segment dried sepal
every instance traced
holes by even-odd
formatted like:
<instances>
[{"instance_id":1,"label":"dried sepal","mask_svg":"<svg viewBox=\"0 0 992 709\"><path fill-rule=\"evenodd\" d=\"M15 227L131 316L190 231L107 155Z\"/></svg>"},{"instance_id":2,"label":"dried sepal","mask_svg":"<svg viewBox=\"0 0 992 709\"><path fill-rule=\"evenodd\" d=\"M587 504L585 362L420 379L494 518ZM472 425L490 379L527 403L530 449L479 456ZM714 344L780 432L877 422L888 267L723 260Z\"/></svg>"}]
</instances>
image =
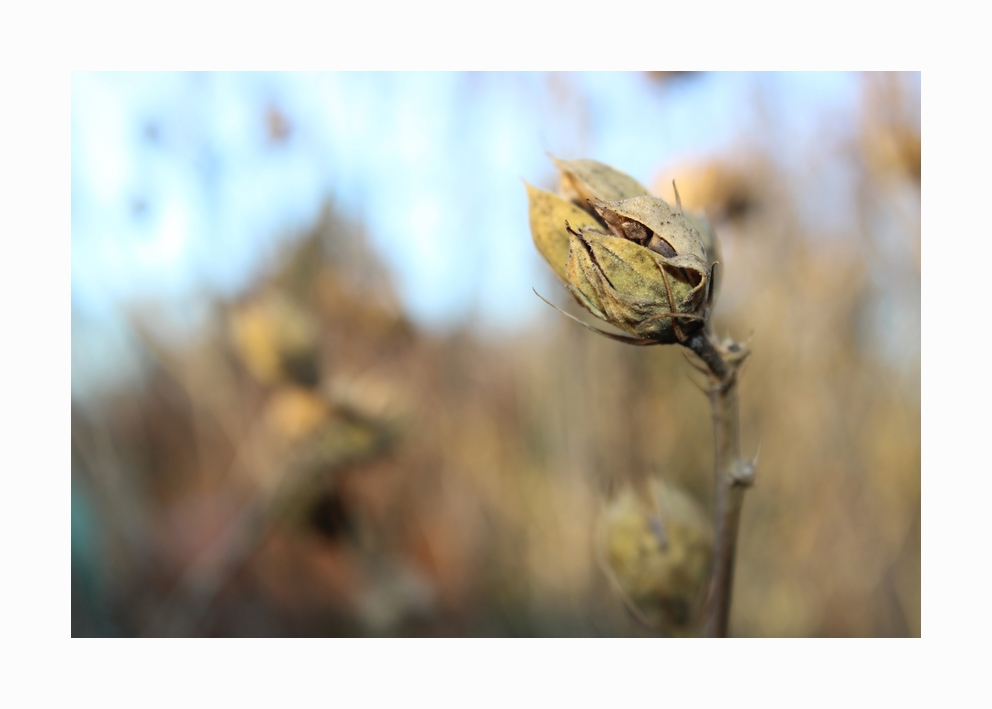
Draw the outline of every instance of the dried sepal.
<instances>
[{"instance_id":1,"label":"dried sepal","mask_svg":"<svg viewBox=\"0 0 992 709\"><path fill-rule=\"evenodd\" d=\"M529 215L532 237L538 250L562 281L567 281L565 272L569 249L569 237L565 223L570 223L578 228L599 226L594 216L555 194L535 187L525 182L529 200Z\"/></svg>"},{"instance_id":2,"label":"dried sepal","mask_svg":"<svg viewBox=\"0 0 992 709\"><path fill-rule=\"evenodd\" d=\"M696 289L692 284L673 278L666 278L664 258L630 241L584 229L570 231L570 249L566 272L568 289L584 307L601 319L639 338L668 343L680 342L678 322L690 330L692 322L701 322L701 315L696 312Z\"/></svg>"},{"instance_id":3,"label":"dried sepal","mask_svg":"<svg viewBox=\"0 0 992 709\"><path fill-rule=\"evenodd\" d=\"M664 343L651 339L637 338L625 336L601 330L583 321L571 314L559 308L535 290L535 294L544 302L563 315L576 322L586 328L600 335L613 340L636 346L650 346Z\"/></svg>"},{"instance_id":4,"label":"dried sepal","mask_svg":"<svg viewBox=\"0 0 992 709\"><path fill-rule=\"evenodd\" d=\"M648 194L648 190L632 177L598 161L588 159L570 160L562 160L550 157L560 171L560 189L562 196L584 208L588 200L595 199L610 201L625 199L631 197Z\"/></svg>"}]
</instances>

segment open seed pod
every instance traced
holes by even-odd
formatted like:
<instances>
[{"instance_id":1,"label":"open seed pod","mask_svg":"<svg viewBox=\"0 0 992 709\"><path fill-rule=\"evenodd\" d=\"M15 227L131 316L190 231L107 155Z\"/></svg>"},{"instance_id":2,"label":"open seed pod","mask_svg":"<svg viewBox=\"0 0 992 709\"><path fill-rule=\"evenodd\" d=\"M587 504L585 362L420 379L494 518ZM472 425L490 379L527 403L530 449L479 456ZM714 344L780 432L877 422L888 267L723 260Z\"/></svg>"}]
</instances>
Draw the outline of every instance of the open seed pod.
<instances>
[{"instance_id":1,"label":"open seed pod","mask_svg":"<svg viewBox=\"0 0 992 709\"><path fill-rule=\"evenodd\" d=\"M555 161L561 174L561 197L527 185L530 202L530 222L535 245L579 303L597 317L629 333L633 338L609 336L636 344L678 343L704 324L710 302L712 264L701 232L676 209L650 194L635 179L593 160Z\"/></svg>"}]
</instances>

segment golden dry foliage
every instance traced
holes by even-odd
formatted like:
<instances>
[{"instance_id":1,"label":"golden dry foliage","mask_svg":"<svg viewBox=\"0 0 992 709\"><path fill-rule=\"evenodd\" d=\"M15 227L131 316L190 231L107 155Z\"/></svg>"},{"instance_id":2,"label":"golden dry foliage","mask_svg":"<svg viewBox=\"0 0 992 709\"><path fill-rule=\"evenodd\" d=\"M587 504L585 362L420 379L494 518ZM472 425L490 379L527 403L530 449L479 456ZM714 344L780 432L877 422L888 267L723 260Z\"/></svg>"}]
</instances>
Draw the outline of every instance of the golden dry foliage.
<instances>
[{"instance_id":1,"label":"golden dry foliage","mask_svg":"<svg viewBox=\"0 0 992 709\"><path fill-rule=\"evenodd\" d=\"M786 261L767 263L757 244L738 252L751 277L763 282L734 315L736 321L746 317L755 331L753 348L767 357L754 357L741 380L742 419L746 437L761 444L760 480L747 503L742 522L735 617L737 632L744 634L799 635L917 635L920 629L919 584L920 427L919 374L901 374L866 349L862 330L871 293L863 261L855 249L840 247L797 247ZM906 564L915 564L918 571L906 573Z\"/></svg>"},{"instance_id":2,"label":"golden dry foliage","mask_svg":"<svg viewBox=\"0 0 992 709\"><path fill-rule=\"evenodd\" d=\"M330 213L239 301L220 304L214 324L181 349L144 334L149 364L143 386L73 404L73 634L272 635L654 635L629 611L597 560L596 526L610 500L624 499L624 490L657 478L684 489L711 515L713 444L708 403L678 347L635 348L599 337L554 312L541 328L494 344L462 333L444 337L421 334L402 318L381 269L365 251L362 233ZM847 149L857 170L856 195L847 234L813 236L770 160L728 157L753 209L730 209L720 191L695 191L689 171L675 175L684 203L708 211L720 238L726 270L714 316L718 334L729 325L738 339L754 331L740 389L744 449L760 452L758 482L744 503L730 631L737 635L920 635L920 404L919 343L899 339L886 314L918 306L918 222L891 208L892 176L881 178L864 152L868 135L888 123L869 114L861 137ZM578 316L588 317L563 290L548 295ZM877 224L895 224L900 239L878 243ZM77 555L77 533L92 541Z\"/></svg>"}]
</instances>

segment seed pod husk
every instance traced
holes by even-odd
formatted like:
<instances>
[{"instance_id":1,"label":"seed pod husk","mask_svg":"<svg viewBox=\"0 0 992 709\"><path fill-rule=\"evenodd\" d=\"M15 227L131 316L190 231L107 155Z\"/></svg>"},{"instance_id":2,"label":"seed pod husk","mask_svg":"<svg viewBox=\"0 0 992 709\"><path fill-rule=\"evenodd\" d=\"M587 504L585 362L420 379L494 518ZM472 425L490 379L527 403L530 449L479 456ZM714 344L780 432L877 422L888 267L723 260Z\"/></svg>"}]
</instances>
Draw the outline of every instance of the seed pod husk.
<instances>
[{"instance_id":1,"label":"seed pod husk","mask_svg":"<svg viewBox=\"0 0 992 709\"><path fill-rule=\"evenodd\" d=\"M708 219L703 214L686 210L683 210L683 215L688 222L697 229L702 239L705 250L707 263L710 268L709 304L711 308L715 303L722 280L722 262L717 268L713 268L713 264L721 260L721 253L718 240L714 230Z\"/></svg>"},{"instance_id":2,"label":"seed pod husk","mask_svg":"<svg viewBox=\"0 0 992 709\"><path fill-rule=\"evenodd\" d=\"M662 242L655 250L668 258L678 256L698 262L700 272L704 274L707 270L705 249L701 235L695 227L660 198L647 195L613 202L597 200L591 201L592 206L616 235L640 243L638 239L648 239L642 245L650 248L657 238Z\"/></svg>"},{"instance_id":3,"label":"seed pod husk","mask_svg":"<svg viewBox=\"0 0 992 709\"><path fill-rule=\"evenodd\" d=\"M633 178L607 165L591 159L563 160L552 158L560 173L560 190L563 197L575 203L581 208L586 209L586 202L591 199L613 201L648 194L648 190Z\"/></svg>"},{"instance_id":4,"label":"seed pod husk","mask_svg":"<svg viewBox=\"0 0 992 709\"><path fill-rule=\"evenodd\" d=\"M529 215L532 237L538 250L562 281L567 281L565 273L569 249L569 235L566 229L566 222L576 228L594 227L599 225L594 216L555 194L535 187L525 182L529 200Z\"/></svg>"},{"instance_id":5,"label":"seed pod husk","mask_svg":"<svg viewBox=\"0 0 992 709\"><path fill-rule=\"evenodd\" d=\"M636 337L670 343L678 342L678 337L671 313L691 314L695 309L693 286L662 272L666 265L663 257L630 241L584 229L570 234L570 249L566 272L567 286L580 303L598 317Z\"/></svg>"}]
</instances>

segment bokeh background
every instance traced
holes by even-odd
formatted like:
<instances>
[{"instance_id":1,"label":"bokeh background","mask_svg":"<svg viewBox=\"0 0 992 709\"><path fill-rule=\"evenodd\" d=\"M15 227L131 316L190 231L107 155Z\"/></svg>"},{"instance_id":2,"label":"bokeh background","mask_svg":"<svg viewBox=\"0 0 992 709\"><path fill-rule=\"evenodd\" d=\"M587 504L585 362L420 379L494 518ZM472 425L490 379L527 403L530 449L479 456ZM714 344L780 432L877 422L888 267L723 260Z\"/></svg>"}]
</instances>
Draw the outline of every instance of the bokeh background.
<instances>
[{"instance_id":1,"label":"bokeh background","mask_svg":"<svg viewBox=\"0 0 992 709\"><path fill-rule=\"evenodd\" d=\"M548 308L531 290L582 316L531 245L523 180L554 190L557 176L546 153L565 158L591 157L624 170L669 200L674 177L685 205L706 212L716 228L726 266L715 313L716 329L752 343L740 387L744 449L760 450L759 483L747 495L742 521L731 633L744 636L920 636L920 74L654 74L73 74L72 89L72 635L249 635L651 635L616 597L595 558L594 533L605 500L624 481L647 472L681 487L712 511L712 436L707 399L693 384L691 368L676 347L634 348L600 338Z\"/></svg>"}]
</instances>

